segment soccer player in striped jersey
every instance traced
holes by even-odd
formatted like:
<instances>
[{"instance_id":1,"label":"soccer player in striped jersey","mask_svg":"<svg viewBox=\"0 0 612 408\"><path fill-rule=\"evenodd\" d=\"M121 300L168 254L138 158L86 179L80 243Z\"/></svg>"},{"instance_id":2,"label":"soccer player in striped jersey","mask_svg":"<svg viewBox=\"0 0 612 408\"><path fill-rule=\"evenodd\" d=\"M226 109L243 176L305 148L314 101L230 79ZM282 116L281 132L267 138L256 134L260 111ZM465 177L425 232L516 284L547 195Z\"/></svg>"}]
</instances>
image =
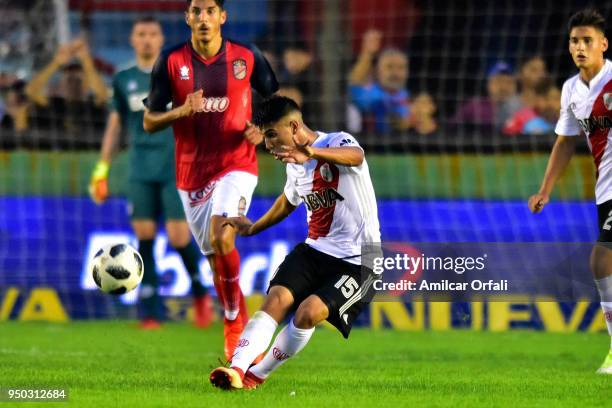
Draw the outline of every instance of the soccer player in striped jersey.
<instances>
[{"instance_id":1,"label":"soccer player in striped jersey","mask_svg":"<svg viewBox=\"0 0 612 408\"><path fill-rule=\"evenodd\" d=\"M235 230L226 219L247 213L257 181L257 165L255 145L264 139L258 132L244 132L251 128L252 100L252 88L265 98L278 90L276 77L262 53L253 45L245 45L222 37L221 28L227 18L223 0L190 0L184 17L191 30L190 40L163 51L153 68L150 91L145 103L146 107L143 124L146 131L154 132L172 125L175 139L176 182L190 228L203 253L207 256L214 273L214 282L218 297L224 308L225 355L228 360L232 357L241 332L248 319L244 298L239 285L240 256L235 246ZM165 109L172 102L171 110Z\"/></svg>"},{"instance_id":2,"label":"soccer player in striped jersey","mask_svg":"<svg viewBox=\"0 0 612 408\"><path fill-rule=\"evenodd\" d=\"M590 262L591 268L600 297L601 304L609 333L612 337L612 247L608 244L612 242L612 62L604 58L604 53L608 47L608 41L605 35L605 20L600 13L592 9L587 9L574 14L569 21L569 51L579 72L564 83L561 98L561 112L555 131L558 136L552 151L540 190L537 194L530 197L528 205L532 212L539 213L548 202L555 183L564 171L573 155L577 136L584 132L593 156L596 169L596 183L595 192L598 215L599 233L598 242L592 250ZM610 349L602 365L597 372L601 374L612 374L612 340Z\"/></svg>"},{"instance_id":3,"label":"soccer player in striped jersey","mask_svg":"<svg viewBox=\"0 0 612 408\"><path fill-rule=\"evenodd\" d=\"M260 310L253 315L241 336L230 368L220 367L211 372L210 380L213 385L224 389L255 388L285 361L305 347L312 335L316 325L325 320L332 324L347 338L355 319L372 298L375 275L367 268L362 266L362 245L380 242L380 235L375 196L363 150L352 136L346 132L326 133L313 131L304 124L299 107L292 99L276 96L263 102L256 115L255 123L265 135L266 148L278 159L286 163L287 178L284 190L267 213L254 223L243 217L231 220L242 236L254 235L276 224L288 216L302 202L307 208L308 236L305 242L296 246L281 264L270 282L267 296ZM268 348L278 324L292 311L296 314L280 332L261 362L251 366L255 359Z\"/></svg>"}]
</instances>

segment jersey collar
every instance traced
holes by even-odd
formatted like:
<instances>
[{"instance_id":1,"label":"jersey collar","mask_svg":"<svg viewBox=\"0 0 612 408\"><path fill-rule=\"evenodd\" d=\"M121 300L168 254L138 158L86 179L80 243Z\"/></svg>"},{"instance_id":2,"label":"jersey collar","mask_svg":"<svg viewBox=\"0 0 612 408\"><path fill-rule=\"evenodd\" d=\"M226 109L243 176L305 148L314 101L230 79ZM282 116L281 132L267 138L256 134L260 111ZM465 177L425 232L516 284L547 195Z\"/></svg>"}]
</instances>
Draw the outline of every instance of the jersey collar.
<instances>
[{"instance_id":1,"label":"jersey collar","mask_svg":"<svg viewBox=\"0 0 612 408\"><path fill-rule=\"evenodd\" d=\"M226 39L222 37L222 42L221 47L218 53L214 56L208 59L204 59L201 55L199 55L193 47L191 40L188 41L188 45L191 51L193 56L194 56L201 62L206 65L210 65L214 63L225 53L226 49Z\"/></svg>"}]
</instances>

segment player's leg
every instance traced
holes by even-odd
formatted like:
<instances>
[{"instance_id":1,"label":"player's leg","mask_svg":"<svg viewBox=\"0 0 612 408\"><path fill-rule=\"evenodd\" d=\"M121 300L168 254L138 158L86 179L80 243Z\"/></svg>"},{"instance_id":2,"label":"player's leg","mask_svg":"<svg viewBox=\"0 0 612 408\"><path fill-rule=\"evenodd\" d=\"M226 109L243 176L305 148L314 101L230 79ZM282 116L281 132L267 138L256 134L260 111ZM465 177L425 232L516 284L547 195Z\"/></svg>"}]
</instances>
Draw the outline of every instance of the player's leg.
<instances>
[{"instance_id":1,"label":"player's leg","mask_svg":"<svg viewBox=\"0 0 612 408\"><path fill-rule=\"evenodd\" d=\"M264 381L250 375L247 371L257 357L264 353L269 346L279 322L282 321L294 303L294 299L290 290L282 286L276 286L271 287L259 311L255 312L246 325L241 335L232 360L230 368L224 367L219 367L211 372L210 380L213 385L222 389L243 388L243 379L247 388L254 388Z\"/></svg>"},{"instance_id":2,"label":"player's leg","mask_svg":"<svg viewBox=\"0 0 612 408\"><path fill-rule=\"evenodd\" d=\"M612 374L612 231L609 227L612 216L612 200L597 206L600 231L598 242L594 247L591 254L590 263L591 268L600 297L600 303L603 311L611 341L609 352L602 365L597 372L603 374Z\"/></svg>"},{"instance_id":3,"label":"player's leg","mask_svg":"<svg viewBox=\"0 0 612 408\"><path fill-rule=\"evenodd\" d=\"M256 385L262 383L275 370L288 359L303 349L310 339L316 326L325 319L338 329L346 339L349 336L353 323L364 308L373 298L373 283L376 277L371 271L313 250L318 261L320 274L319 278L321 282L320 288L300 304L292 321L279 333L262 361L249 369L244 383L248 385Z\"/></svg>"},{"instance_id":4,"label":"player's leg","mask_svg":"<svg viewBox=\"0 0 612 408\"><path fill-rule=\"evenodd\" d=\"M209 241L214 253L214 273L220 284L225 317L224 322L225 347L226 357L230 360L248 318L245 301L239 284L240 258L238 251L235 246L236 233L233 227L227 223L227 217L235 217L246 213L250 205L252 194L257 182L257 177L251 174L243 172L230 172L217 181L210 200L212 207L209 221Z\"/></svg>"},{"instance_id":5,"label":"player's leg","mask_svg":"<svg viewBox=\"0 0 612 408\"><path fill-rule=\"evenodd\" d=\"M311 250L306 244L299 244L290 252L272 277L268 294L260 310L249 321L240 337L230 368L220 367L211 373L211 381L215 386L226 389L233 388L241 388L242 380L254 359L268 348L278 324L285 318L286 314L316 289L317 266L309 257Z\"/></svg>"},{"instance_id":6,"label":"player's leg","mask_svg":"<svg viewBox=\"0 0 612 408\"><path fill-rule=\"evenodd\" d=\"M130 181L128 191L129 213L133 230L138 240L138 250L143 260L144 274L139 292L139 300L142 316L141 327L145 329L157 329L163 317L161 299L158 294L159 281L153 251L154 243L157 231L156 214L159 214L159 198L155 193L156 187L151 183L146 182Z\"/></svg>"},{"instance_id":7,"label":"player's leg","mask_svg":"<svg viewBox=\"0 0 612 408\"><path fill-rule=\"evenodd\" d=\"M162 185L162 195L163 211L166 218L166 227L169 243L179 254L191 279L191 289L194 301L194 324L199 327L208 327L212 321L212 300L201 280L199 265L201 254L197 246L194 242L188 225L185 219L184 213L181 202L174 185L174 179Z\"/></svg>"},{"instance_id":8,"label":"player's leg","mask_svg":"<svg viewBox=\"0 0 612 408\"><path fill-rule=\"evenodd\" d=\"M298 353L305 347L312 336L317 325L327 319L329 315L329 309L325 302L317 295L311 295L299 305L294 317L290 321L279 333L276 337L272 345L262 360L262 361L249 369L250 374L248 380L251 382L262 384L268 376L288 359Z\"/></svg>"}]
</instances>

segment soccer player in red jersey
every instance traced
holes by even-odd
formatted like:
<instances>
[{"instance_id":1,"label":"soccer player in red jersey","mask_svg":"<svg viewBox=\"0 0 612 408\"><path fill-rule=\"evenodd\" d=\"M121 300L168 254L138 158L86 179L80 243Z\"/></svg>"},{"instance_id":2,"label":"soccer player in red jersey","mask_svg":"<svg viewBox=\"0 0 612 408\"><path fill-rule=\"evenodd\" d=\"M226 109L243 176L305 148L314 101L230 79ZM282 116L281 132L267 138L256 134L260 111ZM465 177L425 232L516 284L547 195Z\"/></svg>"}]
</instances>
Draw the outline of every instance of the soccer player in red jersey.
<instances>
[{"instance_id":1,"label":"soccer player in red jersey","mask_svg":"<svg viewBox=\"0 0 612 408\"><path fill-rule=\"evenodd\" d=\"M258 49L251 45L244 45L222 37L221 28L227 18L223 0L190 0L184 17L191 30L190 40L162 52L153 69L149 96L145 100L144 130L154 132L172 125L175 137L177 186L190 228L202 252L206 255L213 270L215 287L225 310L224 329L226 358L231 359L243 328L248 319L243 296L239 284L240 258L235 246L236 232L226 219L247 213L257 181L257 167L255 144L262 142L263 135L250 124L252 88L263 96L269 96L278 90L278 83L270 66Z\"/></svg>"}]
</instances>

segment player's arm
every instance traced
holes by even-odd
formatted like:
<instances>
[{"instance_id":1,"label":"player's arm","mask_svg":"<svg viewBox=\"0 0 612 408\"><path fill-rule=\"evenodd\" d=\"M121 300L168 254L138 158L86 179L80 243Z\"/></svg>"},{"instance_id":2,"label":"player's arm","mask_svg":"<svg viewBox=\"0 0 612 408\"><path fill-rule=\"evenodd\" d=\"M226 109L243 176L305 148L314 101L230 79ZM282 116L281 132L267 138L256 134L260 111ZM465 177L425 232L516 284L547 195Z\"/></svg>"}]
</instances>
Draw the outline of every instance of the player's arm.
<instances>
[{"instance_id":1,"label":"player's arm","mask_svg":"<svg viewBox=\"0 0 612 408\"><path fill-rule=\"evenodd\" d=\"M108 177L110 166L119 138L121 127L121 119L119 113L113 110L108 117L102 143L100 158L95 166L90 179L89 192L92 199L96 204L101 204L107 199L109 194L108 183Z\"/></svg>"},{"instance_id":2,"label":"player's arm","mask_svg":"<svg viewBox=\"0 0 612 408\"><path fill-rule=\"evenodd\" d=\"M172 100L171 82L167 65L167 55L163 52L159 57L154 66L151 75L151 82L149 95L143 102L145 106L143 125L144 130L149 133L153 133L166 128L175 121L182 118L191 116L194 114L203 110L203 91L199 90L193 93L187 95L185 102L181 105L170 110L165 109Z\"/></svg>"},{"instance_id":3,"label":"player's arm","mask_svg":"<svg viewBox=\"0 0 612 408\"><path fill-rule=\"evenodd\" d=\"M562 90L560 115L555 130L558 137L553 147L541 186L538 192L529 198L528 205L531 212L535 213L539 213L548 202L554 186L568 165L575 151L576 137L581 132L579 124L570 107L570 90L571 84L568 80L564 85Z\"/></svg>"},{"instance_id":4,"label":"player's arm","mask_svg":"<svg viewBox=\"0 0 612 408\"><path fill-rule=\"evenodd\" d=\"M256 222L252 223L248 218L244 217L232 218L232 224L237 228L240 235L245 236L255 235L282 221L294 211L296 207L288 200L287 196L283 192L276 200L270 209L260 218Z\"/></svg>"},{"instance_id":5,"label":"player's arm","mask_svg":"<svg viewBox=\"0 0 612 408\"><path fill-rule=\"evenodd\" d=\"M559 135L553 147L541 185L538 193L531 196L528 203L530 210L534 213L540 212L545 204L548 203L551 192L552 193L554 186L567 167L575 151L576 140L576 136L565 136Z\"/></svg>"},{"instance_id":6,"label":"player's arm","mask_svg":"<svg viewBox=\"0 0 612 408\"><path fill-rule=\"evenodd\" d=\"M194 93L188 94L184 104L168 111L152 111L148 108L145 108L143 123L143 127L146 132L151 133L159 131L168 127L175 121L182 118L191 116L200 110L197 108L203 104L203 90L199 90Z\"/></svg>"},{"instance_id":7,"label":"player's arm","mask_svg":"<svg viewBox=\"0 0 612 408\"><path fill-rule=\"evenodd\" d=\"M25 89L25 93L29 99L38 105L44 106L48 106L48 100L45 89L50 79L61 67L69 62L72 57L72 44L64 44L58 48L51 62L47 65L31 79Z\"/></svg>"},{"instance_id":8,"label":"player's arm","mask_svg":"<svg viewBox=\"0 0 612 408\"><path fill-rule=\"evenodd\" d=\"M273 153L275 157L286 163L294 163L301 164L311 159L320 160L343 166L352 167L360 166L363 162L365 156L362 148L357 146L342 146L320 147L315 147L308 145L294 136L295 146L283 146L280 150ZM355 140L347 136L345 144L356 144Z\"/></svg>"},{"instance_id":9,"label":"player's arm","mask_svg":"<svg viewBox=\"0 0 612 408\"><path fill-rule=\"evenodd\" d=\"M261 51L255 46L251 44L250 49L254 56L254 65L253 74L251 75L250 84L261 96L268 97L277 92L279 88L279 84L275 75L269 63L266 59ZM255 145L262 143L264 139L263 133L249 121L247 120L243 134L246 140Z\"/></svg>"}]
</instances>

